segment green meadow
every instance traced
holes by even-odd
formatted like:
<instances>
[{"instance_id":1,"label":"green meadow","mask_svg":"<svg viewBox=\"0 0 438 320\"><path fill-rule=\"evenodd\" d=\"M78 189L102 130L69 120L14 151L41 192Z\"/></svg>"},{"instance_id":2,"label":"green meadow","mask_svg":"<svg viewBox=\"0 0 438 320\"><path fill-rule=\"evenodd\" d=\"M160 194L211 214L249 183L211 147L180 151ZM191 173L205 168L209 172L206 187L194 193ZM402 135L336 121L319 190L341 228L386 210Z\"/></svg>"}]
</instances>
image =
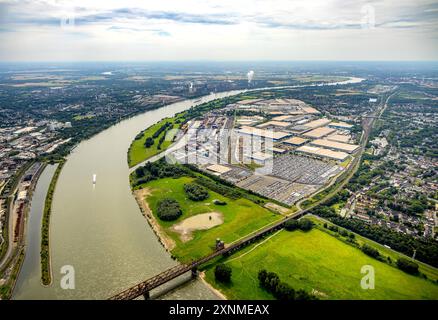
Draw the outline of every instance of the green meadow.
<instances>
[{"instance_id":1,"label":"green meadow","mask_svg":"<svg viewBox=\"0 0 438 320\"><path fill-rule=\"evenodd\" d=\"M230 299L273 299L272 295L260 288L257 277L258 271L263 268L277 273L282 281L286 282L296 290L301 289L312 292L322 299L438 299L438 287L437 283L418 276L408 275L395 267L367 256L361 250L342 241L322 230L315 228L309 232L297 231L290 232L282 230L261 242L237 253L222 261L228 264L232 269L232 284L225 285L215 281L213 263L206 267L206 280L224 293ZM360 285L361 279L364 275L360 272L363 265L370 265L374 267L375 273L375 289L364 290Z\"/></svg>"},{"instance_id":2,"label":"green meadow","mask_svg":"<svg viewBox=\"0 0 438 320\"><path fill-rule=\"evenodd\" d=\"M165 231L176 243L176 247L172 250L172 254L182 262L188 261L199 258L212 252L215 246L215 241L218 237L226 243L232 242L270 223L282 218L282 216L272 212L248 200L243 198L235 200L223 196L213 191L209 190L209 198L202 201L193 201L187 198L183 188L184 184L194 180L188 177L175 178L167 178L149 182L141 187L150 188L151 194L147 197L147 201L152 211L155 218ZM222 224L207 230L201 230L193 232L193 239L185 242L181 241L178 233L174 232L170 229L173 225L189 217L199 214L209 212L218 212L222 213L224 221ZM162 221L157 218L157 205L160 200L169 197L178 201L184 214L175 221ZM227 202L225 206L213 204L215 199Z\"/></svg>"}]
</instances>

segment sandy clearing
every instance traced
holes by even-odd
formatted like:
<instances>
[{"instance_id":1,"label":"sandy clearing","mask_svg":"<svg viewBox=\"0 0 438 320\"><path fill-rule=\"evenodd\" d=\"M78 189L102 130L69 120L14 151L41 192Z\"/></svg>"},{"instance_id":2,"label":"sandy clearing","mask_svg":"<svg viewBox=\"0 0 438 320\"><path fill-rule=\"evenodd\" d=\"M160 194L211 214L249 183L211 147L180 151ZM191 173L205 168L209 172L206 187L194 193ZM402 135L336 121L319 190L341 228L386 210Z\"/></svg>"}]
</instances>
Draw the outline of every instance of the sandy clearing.
<instances>
[{"instance_id":1,"label":"sandy clearing","mask_svg":"<svg viewBox=\"0 0 438 320\"><path fill-rule=\"evenodd\" d=\"M193 239L193 234L192 236L193 231L202 230L207 230L223 223L223 217L222 213L218 212L207 212L209 213L198 214L185 219L182 221L172 226L171 229L173 231L179 233L181 241L186 242Z\"/></svg>"}]
</instances>

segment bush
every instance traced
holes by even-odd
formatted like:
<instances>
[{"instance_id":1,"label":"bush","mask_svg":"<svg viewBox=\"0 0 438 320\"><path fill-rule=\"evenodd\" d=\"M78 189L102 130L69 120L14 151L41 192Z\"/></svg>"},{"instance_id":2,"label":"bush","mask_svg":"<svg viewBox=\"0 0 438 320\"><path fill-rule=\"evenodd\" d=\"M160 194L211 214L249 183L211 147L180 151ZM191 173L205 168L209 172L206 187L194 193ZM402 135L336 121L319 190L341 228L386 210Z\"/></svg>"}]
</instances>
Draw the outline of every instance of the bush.
<instances>
[{"instance_id":1,"label":"bush","mask_svg":"<svg viewBox=\"0 0 438 320\"><path fill-rule=\"evenodd\" d=\"M194 183L187 183L189 184L184 184L184 190L187 194L188 198L194 201L201 201L206 199L210 196L209 195L208 191L203 187Z\"/></svg>"},{"instance_id":2,"label":"bush","mask_svg":"<svg viewBox=\"0 0 438 320\"><path fill-rule=\"evenodd\" d=\"M272 272L267 272L264 268L258 272L258 278L260 286L273 295L276 299L281 300L314 300L318 298L308 293L301 289L296 292L289 284L284 282L280 281L279 277L276 273Z\"/></svg>"},{"instance_id":3,"label":"bush","mask_svg":"<svg viewBox=\"0 0 438 320\"><path fill-rule=\"evenodd\" d=\"M231 281L232 269L228 266L224 264L220 264L216 265L214 273L215 273L215 279L220 282L227 283L228 283Z\"/></svg>"},{"instance_id":4,"label":"bush","mask_svg":"<svg viewBox=\"0 0 438 320\"><path fill-rule=\"evenodd\" d=\"M412 261L405 258L399 258L397 261L397 267L401 270L407 273L412 274L418 274L419 272L418 268L419 268L418 264Z\"/></svg>"},{"instance_id":5,"label":"bush","mask_svg":"<svg viewBox=\"0 0 438 320\"><path fill-rule=\"evenodd\" d=\"M380 255L379 251L376 249L366 244L364 244L361 249L365 254L374 258L378 258Z\"/></svg>"},{"instance_id":6,"label":"bush","mask_svg":"<svg viewBox=\"0 0 438 320\"><path fill-rule=\"evenodd\" d=\"M178 202L176 200L169 198L165 198L158 203L157 212L158 217L162 220L165 221L172 221L178 219L182 214L182 212Z\"/></svg>"},{"instance_id":7,"label":"bush","mask_svg":"<svg viewBox=\"0 0 438 320\"><path fill-rule=\"evenodd\" d=\"M289 220L284 223L284 228L288 231L293 231L299 228L299 222L297 220L291 219L293 220Z\"/></svg>"},{"instance_id":8,"label":"bush","mask_svg":"<svg viewBox=\"0 0 438 320\"><path fill-rule=\"evenodd\" d=\"M227 204L225 201L221 201L221 200L216 199L212 202L216 205L220 205L223 206Z\"/></svg>"}]
</instances>

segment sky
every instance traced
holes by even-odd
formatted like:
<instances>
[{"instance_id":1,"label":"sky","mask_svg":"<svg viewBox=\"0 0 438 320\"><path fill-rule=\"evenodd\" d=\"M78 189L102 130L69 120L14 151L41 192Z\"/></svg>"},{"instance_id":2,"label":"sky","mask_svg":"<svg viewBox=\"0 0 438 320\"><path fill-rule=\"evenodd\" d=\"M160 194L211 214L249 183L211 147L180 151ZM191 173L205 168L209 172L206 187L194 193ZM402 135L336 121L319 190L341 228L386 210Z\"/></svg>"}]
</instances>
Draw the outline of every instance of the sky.
<instances>
[{"instance_id":1,"label":"sky","mask_svg":"<svg viewBox=\"0 0 438 320\"><path fill-rule=\"evenodd\" d=\"M74 1L52 0L0 0L0 61L140 61L217 60L221 61L288 60L438 60L438 1L420 0L415 1L397 0L217 0L149 0L145 1L123 0L78 0Z\"/></svg>"}]
</instances>

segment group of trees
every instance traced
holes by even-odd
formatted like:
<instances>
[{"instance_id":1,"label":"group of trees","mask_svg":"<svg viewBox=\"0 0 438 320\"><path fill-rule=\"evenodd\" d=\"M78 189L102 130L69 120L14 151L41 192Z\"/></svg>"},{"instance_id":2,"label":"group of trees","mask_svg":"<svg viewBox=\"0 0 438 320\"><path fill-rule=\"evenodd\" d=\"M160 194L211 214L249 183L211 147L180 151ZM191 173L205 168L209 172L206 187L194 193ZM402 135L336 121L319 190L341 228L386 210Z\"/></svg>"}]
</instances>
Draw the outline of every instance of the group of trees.
<instances>
[{"instance_id":1,"label":"group of trees","mask_svg":"<svg viewBox=\"0 0 438 320\"><path fill-rule=\"evenodd\" d=\"M157 214L160 219L164 221L172 221L177 219L182 215L182 211L179 204L175 199L169 198L164 198L158 202L157 209Z\"/></svg>"},{"instance_id":2,"label":"group of trees","mask_svg":"<svg viewBox=\"0 0 438 320\"><path fill-rule=\"evenodd\" d=\"M285 222L284 227L285 229L289 231L293 231L299 229L303 231L310 231L313 227L313 222L308 219L304 219L296 220L292 219Z\"/></svg>"},{"instance_id":3,"label":"group of trees","mask_svg":"<svg viewBox=\"0 0 438 320\"><path fill-rule=\"evenodd\" d=\"M164 131L173 124L169 122L165 122L157 131L156 130L152 136L153 139L155 139Z\"/></svg>"},{"instance_id":4,"label":"group of trees","mask_svg":"<svg viewBox=\"0 0 438 320\"><path fill-rule=\"evenodd\" d=\"M197 175L197 178L195 182L209 189L227 197L233 199L245 198L257 204L262 205L264 204L263 196L261 196L251 191L242 189L236 186L232 183L221 178L217 176L213 175L201 170L195 166L189 164L184 166L191 171L200 173L203 175ZM271 199L270 202L276 202Z\"/></svg>"},{"instance_id":5,"label":"group of trees","mask_svg":"<svg viewBox=\"0 0 438 320\"><path fill-rule=\"evenodd\" d=\"M214 181L206 177L200 176L198 176L195 180L196 183L216 192L229 198L234 199L238 199L242 197L243 195L241 191L236 188L222 184L222 183Z\"/></svg>"},{"instance_id":6,"label":"group of trees","mask_svg":"<svg viewBox=\"0 0 438 320\"><path fill-rule=\"evenodd\" d=\"M355 234L353 233L351 233L346 230L335 225L332 225L325 223L323 225L324 228L329 230L333 232L339 233L342 236L347 238L349 242L355 242Z\"/></svg>"},{"instance_id":7,"label":"group of trees","mask_svg":"<svg viewBox=\"0 0 438 320\"><path fill-rule=\"evenodd\" d=\"M327 219L331 222L361 235L382 244L390 246L393 249L409 256L413 254L414 248L416 251L416 258L421 261L429 264L438 268L438 248L434 239L416 238L396 231L384 226L368 224L360 220L351 218L344 218L335 213L333 208L322 205L313 208L311 213Z\"/></svg>"},{"instance_id":8,"label":"group of trees","mask_svg":"<svg viewBox=\"0 0 438 320\"><path fill-rule=\"evenodd\" d=\"M422 194L416 194L413 198L409 199L405 199L394 201L388 201L387 206L392 209L409 215L418 215L424 213L425 210L429 208L429 203L426 196Z\"/></svg>"},{"instance_id":9,"label":"group of trees","mask_svg":"<svg viewBox=\"0 0 438 320\"><path fill-rule=\"evenodd\" d=\"M201 201L206 199L210 196L209 195L208 191L203 187L195 183L187 183L189 184L184 184L184 190L190 200L197 201Z\"/></svg>"},{"instance_id":10,"label":"group of trees","mask_svg":"<svg viewBox=\"0 0 438 320\"><path fill-rule=\"evenodd\" d=\"M160 160L155 162L148 162L143 166L136 169L134 173L133 185L136 186L154 180L162 178L171 177L180 177L184 175L191 174L183 166L175 164L169 164L163 159Z\"/></svg>"},{"instance_id":11,"label":"group of trees","mask_svg":"<svg viewBox=\"0 0 438 320\"><path fill-rule=\"evenodd\" d=\"M407 273L415 275L419 273L419 265L416 263L412 261L402 257L397 260L397 267L403 271Z\"/></svg>"},{"instance_id":12,"label":"group of trees","mask_svg":"<svg viewBox=\"0 0 438 320\"><path fill-rule=\"evenodd\" d=\"M258 277L259 283L261 287L272 294L276 299L281 300L318 300L314 295L310 294L305 291L301 289L295 291L288 283L282 282L277 274L273 272L269 272L265 269L259 270Z\"/></svg>"},{"instance_id":13,"label":"group of trees","mask_svg":"<svg viewBox=\"0 0 438 320\"><path fill-rule=\"evenodd\" d=\"M161 149L161 145L165 138L167 130L173 127L173 124L170 122L166 122L156 130L152 136L153 137L147 137L144 144L145 148L150 148L153 144L154 146L155 141L154 139L158 138L163 131L165 132L160 138L157 147L157 149ZM135 139L137 139L140 134L143 135L143 131L142 133L138 134Z\"/></svg>"}]
</instances>

